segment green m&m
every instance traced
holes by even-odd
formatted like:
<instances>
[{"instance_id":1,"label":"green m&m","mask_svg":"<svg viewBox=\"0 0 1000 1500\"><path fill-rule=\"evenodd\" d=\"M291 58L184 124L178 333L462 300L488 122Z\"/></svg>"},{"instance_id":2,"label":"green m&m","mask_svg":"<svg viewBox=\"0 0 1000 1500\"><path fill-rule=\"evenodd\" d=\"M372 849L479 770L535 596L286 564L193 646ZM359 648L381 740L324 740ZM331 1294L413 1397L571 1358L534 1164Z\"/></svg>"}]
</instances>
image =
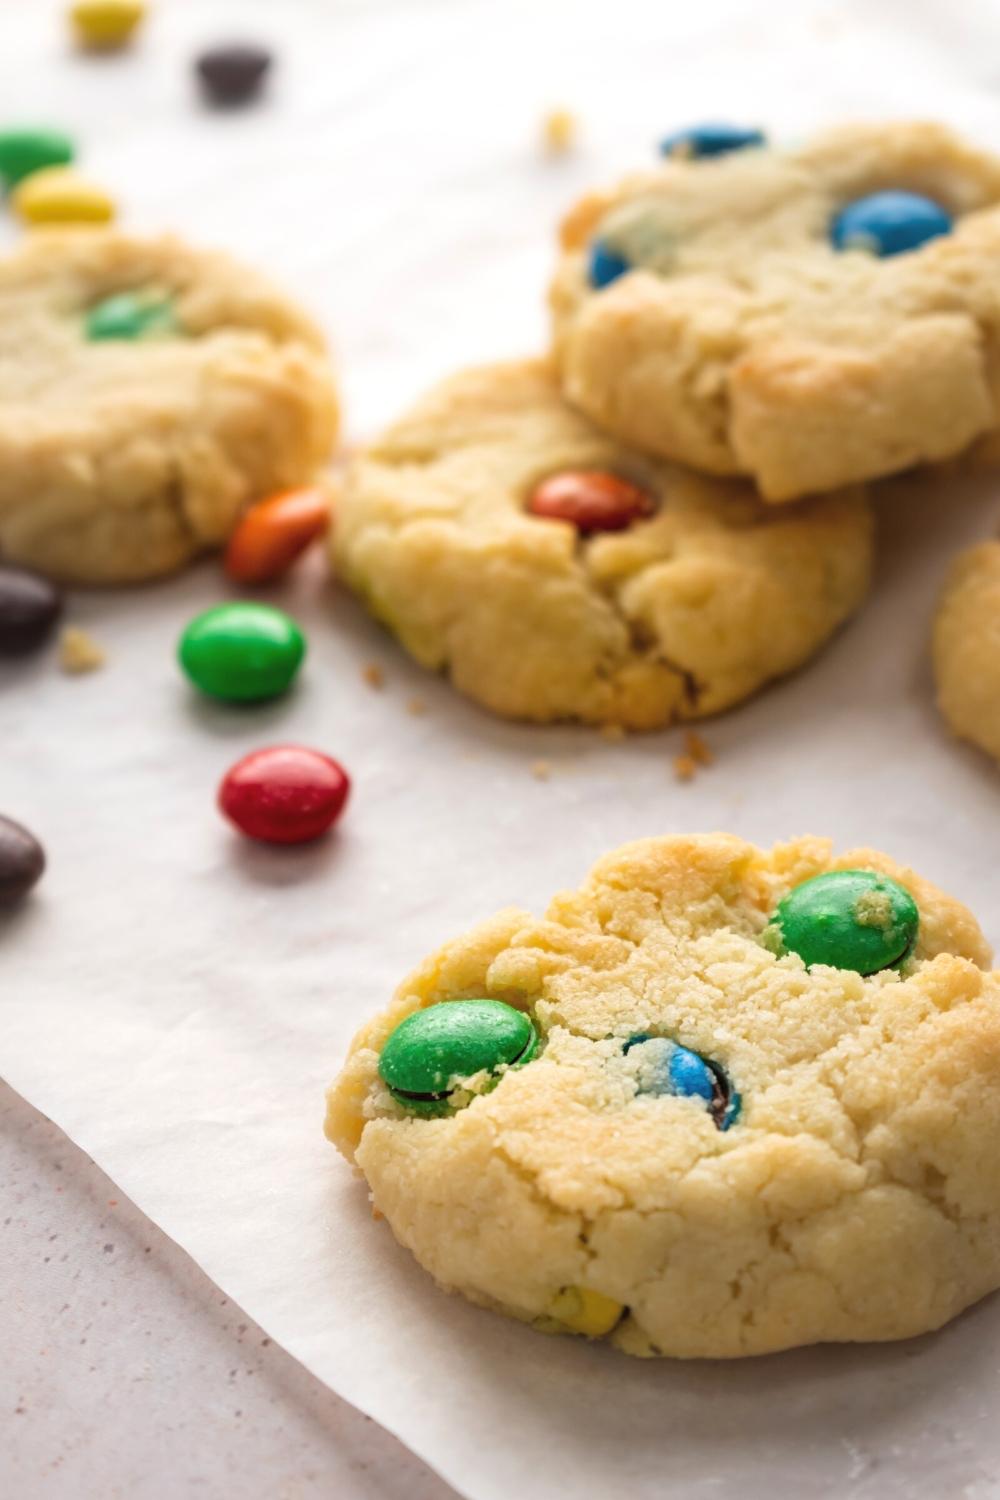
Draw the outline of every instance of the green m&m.
<instances>
[{"instance_id":1,"label":"green m&m","mask_svg":"<svg viewBox=\"0 0 1000 1500\"><path fill-rule=\"evenodd\" d=\"M395 1099L412 1113L441 1114L449 1111L449 1097L459 1082L481 1072L496 1076L501 1068L521 1066L532 1059L539 1043L536 1030L528 1015L502 1002L483 998L444 1002L413 1012L388 1037L379 1059L379 1073Z\"/></svg>"},{"instance_id":2,"label":"green m&m","mask_svg":"<svg viewBox=\"0 0 1000 1500\"><path fill-rule=\"evenodd\" d=\"M919 924L919 910L911 894L893 878L868 870L839 870L816 876L795 887L780 903L772 921L783 951L797 953L807 966L826 965L868 975L896 964L908 956L916 942Z\"/></svg>"},{"instance_id":3,"label":"green m&m","mask_svg":"<svg viewBox=\"0 0 1000 1500\"><path fill-rule=\"evenodd\" d=\"M47 167L67 165L74 159L74 147L70 138L57 130L20 128L0 131L0 177L9 190L29 174Z\"/></svg>"},{"instance_id":4,"label":"green m&m","mask_svg":"<svg viewBox=\"0 0 1000 1500\"><path fill-rule=\"evenodd\" d=\"M160 292L124 291L107 297L92 306L85 315L85 334L89 341L127 340L132 341L146 338L170 336L178 331L174 316L172 299Z\"/></svg>"},{"instance_id":5,"label":"green m&m","mask_svg":"<svg viewBox=\"0 0 1000 1500\"><path fill-rule=\"evenodd\" d=\"M214 606L191 621L181 636L178 651L180 664L192 683L208 696L230 701L251 702L277 697L289 688L305 655L306 641L296 622L277 608L245 601Z\"/></svg>"}]
</instances>

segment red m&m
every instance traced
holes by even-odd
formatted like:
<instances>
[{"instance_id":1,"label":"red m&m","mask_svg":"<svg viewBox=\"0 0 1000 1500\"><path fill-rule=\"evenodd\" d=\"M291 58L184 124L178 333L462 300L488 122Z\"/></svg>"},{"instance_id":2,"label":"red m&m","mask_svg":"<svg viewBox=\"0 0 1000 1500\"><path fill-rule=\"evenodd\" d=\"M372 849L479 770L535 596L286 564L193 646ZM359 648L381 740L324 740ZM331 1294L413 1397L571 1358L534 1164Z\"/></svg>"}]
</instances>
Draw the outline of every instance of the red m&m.
<instances>
[{"instance_id":1,"label":"red m&m","mask_svg":"<svg viewBox=\"0 0 1000 1500\"><path fill-rule=\"evenodd\" d=\"M315 750L295 745L278 745L253 752L232 766L219 787L218 804L223 814L247 837L271 843L294 844L313 840L327 831L341 814L350 790L349 776L337 761Z\"/></svg>"}]
</instances>

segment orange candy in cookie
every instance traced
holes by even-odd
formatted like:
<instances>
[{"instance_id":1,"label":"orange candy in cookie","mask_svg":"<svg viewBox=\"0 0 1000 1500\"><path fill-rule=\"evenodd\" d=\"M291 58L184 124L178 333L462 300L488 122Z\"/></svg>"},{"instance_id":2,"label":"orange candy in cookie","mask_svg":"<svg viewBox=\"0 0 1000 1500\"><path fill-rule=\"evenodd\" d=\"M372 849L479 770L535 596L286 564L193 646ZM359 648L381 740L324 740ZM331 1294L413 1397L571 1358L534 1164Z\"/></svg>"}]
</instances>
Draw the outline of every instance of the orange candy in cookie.
<instances>
[{"instance_id":1,"label":"orange candy in cookie","mask_svg":"<svg viewBox=\"0 0 1000 1500\"><path fill-rule=\"evenodd\" d=\"M330 499L320 488L303 488L279 493L251 507L242 518L230 538L224 558L225 572L234 581L249 584L265 583L277 578L286 571L305 549L326 532L330 519Z\"/></svg>"},{"instance_id":2,"label":"orange candy in cookie","mask_svg":"<svg viewBox=\"0 0 1000 1500\"><path fill-rule=\"evenodd\" d=\"M530 513L542 518L567 521L583 533L623 530L635 521L649 516L654 508L652 498L639 486L612 473L600 470L579 470L556 473L540 483L531 494L527 507Z\"/></svg>"}]
</instances>

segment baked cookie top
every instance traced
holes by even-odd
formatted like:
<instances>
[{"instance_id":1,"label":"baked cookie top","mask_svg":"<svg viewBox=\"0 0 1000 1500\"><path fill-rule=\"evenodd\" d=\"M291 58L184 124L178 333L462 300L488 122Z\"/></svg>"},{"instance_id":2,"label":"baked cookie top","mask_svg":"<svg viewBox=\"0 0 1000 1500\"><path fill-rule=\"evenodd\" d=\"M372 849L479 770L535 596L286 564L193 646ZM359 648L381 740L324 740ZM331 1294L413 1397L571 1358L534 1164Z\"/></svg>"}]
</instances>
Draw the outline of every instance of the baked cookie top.
<instances>
[{"instance_id":1,"label":"baked cookie top","mask_svg":"<svg viewBox=\"0 0 1000 1500\"><path fill-rule=\"evenodd\" d=\"M842 126L793 149L746 149L713 158L676 159L578 203L563 225L563 256L551 292L556 352L567 396L591 417L627 441L714 473L752 475L767 500L779 501L954 455L997 424L994 366L1000 339L1000 159L969 147L949 130L929 122Z\"/></svg>"},{"instance_id":2,"label":"baked cookie top","mask_svg":"<svg viewBox=\"0 0 1000 1500\"><path fill-rule=\"evenodd\" d=\"M933 661L939 709L954 732L1000 761L1000 541L990 539L963 552L951 566L938 606L933 629Z\"/></svg>"},{"instance_id":3,"label":"baked cookie top","mask_svg":"<svg viewBox=\"0 0 1000 1500\"><path fill-rule=\"evenodd\" d=\"M0 263L0 551L11 558L72 578L97 581L147 577L169 570L203 547L222 542L243 506L273 489L307 480L329 455L337 425L337 402L322 336L312 321L266 279L222 254L197 250L172 237L144 239L113 230L39 231Z\"/></svg>"},{"instance_id":4,"label":"baked cookie top","mask_svg":"<svg viewBox=\"0 0 1000 1500\"><path fill-rule=\"evenodd\" d=\"M421 663L448 673L458 688L497 713L540 721L566 718L642 729L717 712L807 660L859 604L868 586L872 548L870 508L860 491L842 492L781 513L760 504L749 485L709 479L644 456L598 430L564 403L550 367L539 360L468 370L441 384L356 460L347 477L332 540L337 569Z\"/></svg>"},{"instance_id":5,"label":"baked cookie top","mask_svg":"<svg viewBox=\"0 0 1000 1500\"><path fill-rule=\"evenodd\" d=\"M870 848L833 857L828 841L808 837L764 852L733 836L649 838L601 859L581 889L556 896L544 921L510 909L441 949L404 981L389 1009L361 1029L328 1099L327 1134L366 1176L375 1208L441 1285L550 1330L604 1334L629 1353L729 1357L811 1342L898 1338L934 1328L1000 1283L1000 1168L993 1142L1000 1123L1000 989L980 927L964 906Z\"/></svg>"}]
</instances>

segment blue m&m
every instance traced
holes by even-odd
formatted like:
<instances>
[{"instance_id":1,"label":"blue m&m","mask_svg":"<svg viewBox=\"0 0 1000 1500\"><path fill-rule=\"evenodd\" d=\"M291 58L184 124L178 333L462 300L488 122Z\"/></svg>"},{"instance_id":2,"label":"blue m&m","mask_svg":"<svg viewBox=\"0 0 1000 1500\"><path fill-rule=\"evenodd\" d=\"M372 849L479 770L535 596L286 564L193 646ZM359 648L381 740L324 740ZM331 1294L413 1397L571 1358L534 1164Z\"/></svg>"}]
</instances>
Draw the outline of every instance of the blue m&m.
<instances>
[{"instance_id":1,"label":"blue m&m","mask_svg":"<svg viewBox=\"0 0 1000 1500\"><path fill-rule=\"evenodd\" d=\"M720 1068L711 1065L697 1053L665 1038L639 1033L626 1041L622 1050L627 1054L633 1051L636 1068L636 1082L639 1093L669 1095L703 1100L718 1129L725 1131L735 1121L740 1107L740 1098L732 1089Z\"/></svg>"},{"instance_id":2,"label":"blue m&m","mask_svg":"<svg viewBox=\"0 0 1000 1500\"><path fill-rule=\"evenodd\" d=\"M904 191L891 190L874 193L850 203L837 214L830 227L830 237L835 249L861 249L881 257L912 251L929 241L949 233L953 226L952 217L939 204L924 196Z\"/></svg>"},{"instance_id":3,"label":"blue m&m","mask_svg":"<svg viewBox=\"0 0 1000 1500\"><path fill-rule=\"evenodd\" d=\"M592 286L596 289L602 289L627 272L630 268L630 263L625 257L615 250L604 239L596 239L591 243L589 255L589 278Z\"/></svg>"},{"instance_id":4,"label":"blue m&m","mask_svg":"<svg viewBox=\"0 0 1000 1500\"><path fill-rule=\"evenodd\" d=\"M684 159L715 157L751 147L763 146L766 142L766 137L760 129L719 122L706 122L674 132L660 142L660 151L663 156Z\"/></svg>"}]
</instances>

